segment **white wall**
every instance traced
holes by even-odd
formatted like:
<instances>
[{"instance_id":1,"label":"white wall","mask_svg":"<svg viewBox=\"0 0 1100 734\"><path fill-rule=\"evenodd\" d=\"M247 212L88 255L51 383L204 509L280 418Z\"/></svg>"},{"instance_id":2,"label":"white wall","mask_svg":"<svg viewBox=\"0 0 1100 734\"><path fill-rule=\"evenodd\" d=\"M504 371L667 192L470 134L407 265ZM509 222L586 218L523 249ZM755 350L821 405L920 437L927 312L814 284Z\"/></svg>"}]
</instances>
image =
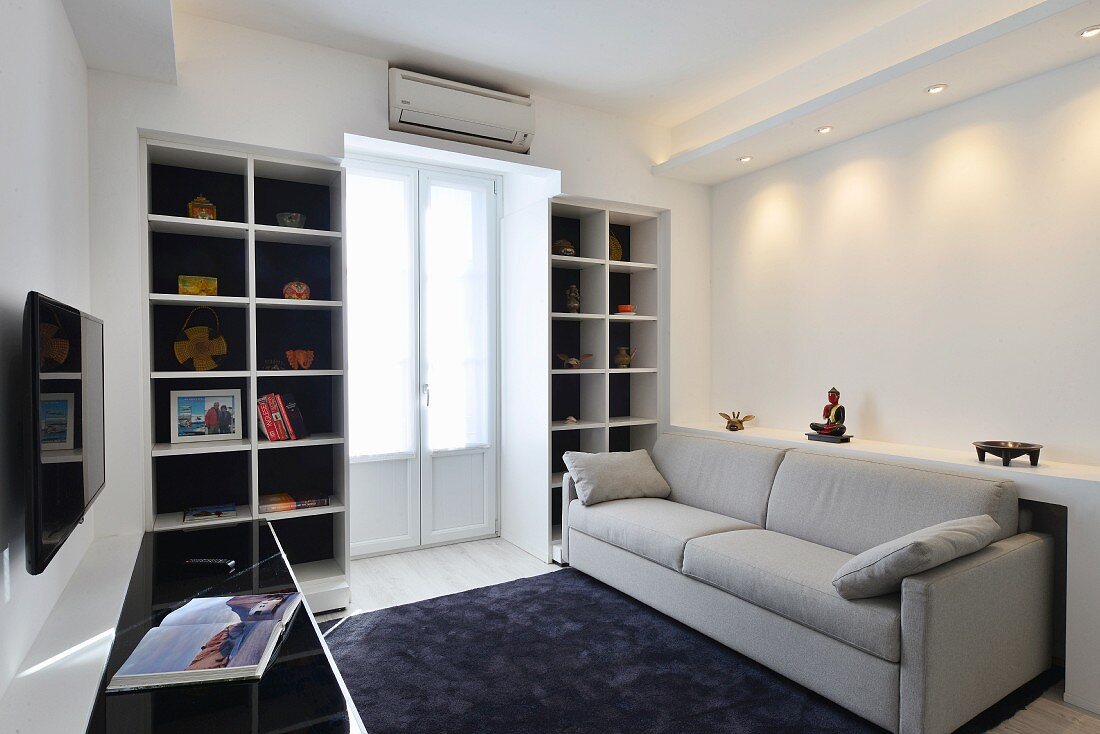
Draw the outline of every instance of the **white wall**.
<instances>
[{"instance_id":1,"label":"white wall","mask_svg":"<svg viewBox=\"0 0 1100 734\"><path fill-rule=\"evenodd\" d=\"M759 426L800 429L819 415L829 386L840 387L853 434L880 440L964 449L974 440L1006 438L1041 442L1050 460L1100 462L1096 422L1100 412L1100 343L1095 326L1100 307L1100 227L1096 224L1100 178L1100 58L1094 58L715 187L712 198L712 409L754 412Z\"/></svg>"},{"instance_id":2,"label":"white wall","mask_svg":"<svg viewBox=\"0 0 1100 734\"><path fill-rule=\"evenodd\" d=\"M107 323L107 400L117 408L107 416L109 434L129 434L141 423L136 395L145 388L140 379L139 261L140 195L138 188L138 129L155 130L340 157L346 132L443 147L432 140L387 131L387 62L185 15L176 16L178 85L162 85L104 72L90 72L89 91L92 198L93 305ZM568 193L670 208L674 211L673 310L691 316L673 329L673 413L697 417L706 406L709 381L708 279L709 197L704 187L652 177L649 166L667 156L668 131L545 99L536 100L537 133L531 156L517 157L468 146L466 151L563 170L563 189ZM120 480L101 501L100 526L104 534L142 527L142 458L129 444L109 446L108 471Z\"/></svg>"},{"instance_id":3,"label":"white wall","mask_svg":"<svg viewBox=\"0 0 1100 734\"><path fill-rule=\"evenodd\" d=\"M90 543L94 524L91 512L85 524L77 528L43 574L33 577L25 572L21 410L25 394L22 367L22 313L27 290L37 290L84 310L89 309L88 248L87 79L84 62L59 0L0 0L0 181L0 217L4 233L0 240L4 287L0 291L0 423L0 631L0 697L6 689L41 626Z\"/></svg>"}]
</instances>

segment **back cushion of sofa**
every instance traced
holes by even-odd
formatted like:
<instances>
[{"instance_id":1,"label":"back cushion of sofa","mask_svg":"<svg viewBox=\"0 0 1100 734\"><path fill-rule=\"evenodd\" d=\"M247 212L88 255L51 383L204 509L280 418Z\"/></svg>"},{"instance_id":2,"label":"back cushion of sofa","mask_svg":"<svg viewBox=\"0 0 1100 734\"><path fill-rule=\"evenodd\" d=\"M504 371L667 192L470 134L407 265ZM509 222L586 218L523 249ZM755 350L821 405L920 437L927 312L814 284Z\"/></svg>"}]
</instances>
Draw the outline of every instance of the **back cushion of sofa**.
<instances>
[{"instance_id":1,"label":"back cushion of sofa","mask_svg":"<svg viewBox=\"0 0 1100 734\"><path fill-rule=\"evenodd\" d=\"M669 500L718 513L763 526L771 487L785 450L721 440L669 434L663 434L657 441L652 452L654 463L672 488Z\"/></svg>"},{"instance_id":2,"label":"back cushion of sofa","mask_svg":"<svg viewBox=\"0 0 1100 734\"><path fill-rule=\"evenodd\" d=\"M823 455L794 450L788 452L776 475L767 511L767 529L787 534L849 553L858 554L880 544L945 521L986 514L993 518L1002 530L997 540L1016 534L1018 526L1018 495L1012 481L989 480L857 459Z\"/></svg>"}]
</instances>

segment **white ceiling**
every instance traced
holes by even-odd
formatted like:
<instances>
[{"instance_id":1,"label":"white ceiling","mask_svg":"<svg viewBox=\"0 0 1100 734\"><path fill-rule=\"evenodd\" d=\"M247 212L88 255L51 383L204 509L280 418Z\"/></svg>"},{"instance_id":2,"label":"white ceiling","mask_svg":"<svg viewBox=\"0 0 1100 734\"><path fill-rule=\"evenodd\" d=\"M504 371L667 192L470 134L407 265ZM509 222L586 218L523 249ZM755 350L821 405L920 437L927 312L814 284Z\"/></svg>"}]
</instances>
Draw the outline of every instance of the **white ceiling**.
<instances>
[{"instance_id":1,"label":"white ceiling","mask_svg":"<svg viewBox=\"0 0 1100 734\"><path fill-rule=\"evenodd\" d=\"M85 61L89 68L143 77L157 81L171 83L176 82L176 65L173 33L171 0L61 0Z\"/></svg>"},{"instance_id":2,"label":"white ceiling","mask_svg":"<svg viewBox=\"0 0 1100 734\"><path fill-rule=\"evenodd\" d=\"M175 10L384 59L395 65L522 94L534 94L633 117L672 127L785 71L925 5L928 0L752 0L325 0L318 2L288 0L175 0ZM982 0L981 5L1001 5L1005 0Z\"/></svg>"}]
</instances>

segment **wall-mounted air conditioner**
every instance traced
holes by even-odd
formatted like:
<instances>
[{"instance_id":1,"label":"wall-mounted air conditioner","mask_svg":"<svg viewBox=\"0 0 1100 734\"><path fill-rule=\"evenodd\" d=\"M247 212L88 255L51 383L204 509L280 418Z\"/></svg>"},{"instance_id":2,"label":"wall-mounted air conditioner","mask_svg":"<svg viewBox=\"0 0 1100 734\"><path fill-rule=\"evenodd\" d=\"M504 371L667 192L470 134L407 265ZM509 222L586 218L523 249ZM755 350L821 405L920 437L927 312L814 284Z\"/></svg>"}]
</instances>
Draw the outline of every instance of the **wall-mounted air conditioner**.
<instances>
[{"instance_id":1,"label":"wall-mounted air conditioner","mask_svg":"<svg viewBox=\"0 0 1100 734\"><path fill-rule=\"evenodd\" d=\"M391 129L525 153L529 151L533 137L535 120L533 104L530 98L508 94L391 67L389 74L389 125Z\"/></svg>"}]
</instances>

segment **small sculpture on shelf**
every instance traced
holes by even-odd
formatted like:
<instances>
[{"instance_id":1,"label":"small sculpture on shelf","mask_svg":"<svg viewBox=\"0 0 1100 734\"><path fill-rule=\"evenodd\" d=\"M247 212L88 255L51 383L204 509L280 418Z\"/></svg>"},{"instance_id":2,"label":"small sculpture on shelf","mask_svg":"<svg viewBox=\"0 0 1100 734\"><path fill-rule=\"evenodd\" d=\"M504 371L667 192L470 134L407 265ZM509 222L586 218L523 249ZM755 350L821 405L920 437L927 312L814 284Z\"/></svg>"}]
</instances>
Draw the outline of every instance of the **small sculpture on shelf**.
<instances>
[{"instance_id":1,"label":"small sculpture on shelf","mask_svg":"<svg viewBox=\"0 0 1100 734\"><path fill-rule=\"evenodd\" d=\"M745 429L744 423L755 419L755 415L748 415L741 417L739 412L735 412L731 415L720 411L719 415L727 421L726 428L729 431L739 431Z\"/></svg>"},{"instance_id":2,"label":"small sculpture on shelf","mask_svg":"<svg viewBox=\"0 0 1100 734\"><path fill-rule=\"evenodd\" d=\"M579 313L581 308L581 296L579 286L574 284L568 286L565 291L566 305L567 312L572 313Z\"/></svg>"},{"instance_id":3,"label":"small sculpture on shelf","mask_svg":"<svg viewBox=\"0 0 1100 734\"><path fill-rule=\"evenodd\" d=\"M228 342L221 332L220 321L217 312L208 307L199 307L190 312L173 342L173 350L178 363L183 366L190 362L190 367L196 371L208 371L218 368L228 353ZM207 313L213 318L214 326L191 325L191 320L200 312Z\"/></svg>"},{"instance_id":4,"label":"small sculpture on shelf","mask_svg":"<svg viewBox=\"0 0 1100 734\"><path fill-rule=\"evenodd\" d=\"M302 281L296 279L284 285L282 293L284 299L297 300L309 300L311 296L311 290L308 284Z\"/></svg>"},{"instance_id":5,"label":"small sculpture on shelf","mask_svg":"<svg viewBox=\"0 0 1100 734\"><path fill-rule=\"evenodd\" d=\"M200 194L188 203L188 217L191 218L207 220L217 220L217 215L216 206L208 199L204 196Z\"/></svg>"},{"instance_id":6,"label":"small sculpture on shelf","mask_svg":"<svg viewBox=\"0 0 1100 734\"><path fill-rule=\"evenodd\" d=\"M303 228L306 220L305 216L298 212L281 212L276 214L276 219L278 226L294 228Z\"/></svg>"},{"instance_id":7,"label":"small sculpture on shelf","mask_svg":"<svg viewBox=\"0 0 1100 734\"><path fill-rule=\"evenodd\" d=\"M630 348L626 346L619 346L617 349L617 353L614 358L615 363L617 368L624 369L629 368L637 353L637 349L635 349L628 351Z\"/></svg>"},{"instance_id":8,"label":"small sculpture on shelf","mask_svg":"<svg viewBox=\"0 0 1100 734\"><path fill-rule=\"evenodd\" d=\"M218 296L218 278L211 276L179 275L177 279L178 295L201 296Z\"/></svg>"},{"instance_id":9,"label":"small sculpture on shelf","mask_svg":"<svg viewBox=\"0 0 1100 734\"><path fill-rule=\"evenodd\" d=\"M822 414L825 423L815 422L811 423L810 427L813 432L805 434L812 440L816 440L837 443L848 442L851 437L845 435L846 429L845 422L845 407L839 403L840 391L834 387L828 391L828 403L823 407Z\"/></svg>"},{"instance_id":10,"label":"small sculpture on shelf","mask_svg":"<svg viewBox=\"0 0 1100 734\"><path fill-rule=\"evenodd\" d=\"M560 353L557 353L557 358L563 362L563 369L577 369L581 367L583 362L592 358L594 355L586 353L576 357Z\"/></svg>"},{"instance_id":11,"label":"small sculpture on shelf","mask_svg":"<svg viewBox=\"0 0 1100 734\"><path fill-rule=\"evenodd\" d=\"M311 366L315 358L315 354L313 350L296 349L290 349L285 352L286 357L291 369L295 370L299 369L308 370Z\"/></svg>"},{"instance_id":12,"label":"small sculpture on shelf","mask_svg":"<svg viewBox=\"0 0 1100 734\"><path fill-rule=\"evenodd\" d=\"M576 250L573 245L569 240L561 239L553 241L551 248L552 255L573 257L577 255Z\"/></svg>"}]
</instances>

